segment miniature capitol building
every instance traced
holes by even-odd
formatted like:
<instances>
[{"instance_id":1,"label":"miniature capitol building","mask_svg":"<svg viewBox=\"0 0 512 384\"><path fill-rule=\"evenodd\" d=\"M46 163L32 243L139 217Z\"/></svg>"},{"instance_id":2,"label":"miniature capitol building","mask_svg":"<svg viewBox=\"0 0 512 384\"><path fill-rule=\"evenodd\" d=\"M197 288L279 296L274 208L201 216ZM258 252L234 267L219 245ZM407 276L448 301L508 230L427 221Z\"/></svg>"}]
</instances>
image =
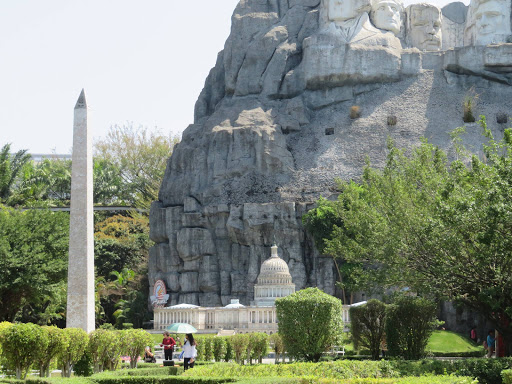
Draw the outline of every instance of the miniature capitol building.
<instances>
[{"instance_id":1,"label":"miniature capitol building","mask_svg":"<svg viewBox=\"0 0 512 384\"><path fill-rule=\"evenodd\" d=\"M174 306L154 309L154 330L163 330L172 323L182 322L191 324L202 333L216 333L226 329L234 333L262 332L270 334L277 332L278 328L276 315L275 300L293 294L295 289L287 263L278 256L278 247L274 245L271 249L271 257L262 264L254 291L254 300L249 307L241 304L238 299L232 299L230 304L224 307L204 307L188 304L180 304ZM348 312L349 306L343 306L343 319L346 325L349 321Z\"/></svg>"}]
</instances>

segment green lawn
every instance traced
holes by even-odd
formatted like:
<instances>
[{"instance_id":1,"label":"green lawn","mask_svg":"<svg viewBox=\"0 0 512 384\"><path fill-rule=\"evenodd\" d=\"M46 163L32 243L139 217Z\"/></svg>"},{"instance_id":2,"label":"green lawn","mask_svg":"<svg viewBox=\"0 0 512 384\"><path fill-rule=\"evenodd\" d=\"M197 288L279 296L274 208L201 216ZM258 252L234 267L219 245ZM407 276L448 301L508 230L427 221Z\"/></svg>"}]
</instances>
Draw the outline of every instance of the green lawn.
<instances>
[{"instance_id":1,"label":"green lawn","mask_svg":"<svg viewBox=\"0 0 512 384\"><path fill-rule=\"evenodd\" d=\"M441 353L468 352L480 351L483 347L474 343L470 339L450 331L435 331L431 337L426 349L435 353L437 352ZM159 333L151 335L155 345L161 343L163 338L163 334ZM345 351L353 351L353 345L351 344L345 344ZM184 339L184 335L179 335L182 340ZM199 336L204 338L204 335ZM175 335L171 336L175 338Z\"/></svg>"},{"instance_id":2,"label":"green lawn","mask_svg":"<svg viewBox=\"0 0 512 384\"><path fill-rule=\"evenodd\" d=\"M473 342L468 338L462 336L456 333L448 331L435 331L431 337L427 346L427 350L431 350L433 352L449 353L458 352L471 352L483 350L483 347Z\"/></svg>"}]
</instances>

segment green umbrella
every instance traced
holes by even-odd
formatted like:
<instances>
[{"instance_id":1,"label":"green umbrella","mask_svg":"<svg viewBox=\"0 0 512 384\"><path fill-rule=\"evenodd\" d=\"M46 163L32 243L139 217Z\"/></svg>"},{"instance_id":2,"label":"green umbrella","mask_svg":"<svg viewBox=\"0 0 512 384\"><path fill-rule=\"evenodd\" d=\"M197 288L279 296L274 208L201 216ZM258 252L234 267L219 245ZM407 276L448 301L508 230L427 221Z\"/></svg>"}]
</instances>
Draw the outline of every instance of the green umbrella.
<instances>
[{"instance_id":1,"label":"green umbrella","mask_svg":"<svg viewBox=\"0 0 512 384\"><path fill-rule=\"evenodd\" d=\"M172 333L183 334L196 333L198 332L196 328L189 324L185 323L174 323L165 328L167 329L166 330Z\"/></svg>"}]
</instances>

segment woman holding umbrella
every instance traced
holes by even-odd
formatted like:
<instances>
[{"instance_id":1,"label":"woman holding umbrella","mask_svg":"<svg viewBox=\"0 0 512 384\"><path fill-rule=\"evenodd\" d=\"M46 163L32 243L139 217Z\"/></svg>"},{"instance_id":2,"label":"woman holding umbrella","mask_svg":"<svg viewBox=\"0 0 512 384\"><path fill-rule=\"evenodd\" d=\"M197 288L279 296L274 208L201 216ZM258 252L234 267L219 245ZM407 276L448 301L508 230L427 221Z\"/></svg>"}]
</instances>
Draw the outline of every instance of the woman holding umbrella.
<instances>
[{"instance_id":1,"label":"woman holding umbrella","mask_svg":"<svg viewBox=\"0 0 512 384\"><path fill-rule=\"evenodd\" d=\"M190 333L189 333L185 335L185 342L183 345L184 368L185 371L189 368L193 368L197 354L196 346L197 344L192 334Z\"/></svg>"},{"instance_id":2,"label":"woman holding umbrella","mask_svg":"<svg viewBox=\"0 0 512 384\"><path fill-rule=\"evenodd\" d=\"M174 348L176 344L175 340L171 337L168 331L163 332L164 337L162 343L159 345L164 347L164 359L167 360L172 360L172 355Z\"/></svg>"}]
</instances>

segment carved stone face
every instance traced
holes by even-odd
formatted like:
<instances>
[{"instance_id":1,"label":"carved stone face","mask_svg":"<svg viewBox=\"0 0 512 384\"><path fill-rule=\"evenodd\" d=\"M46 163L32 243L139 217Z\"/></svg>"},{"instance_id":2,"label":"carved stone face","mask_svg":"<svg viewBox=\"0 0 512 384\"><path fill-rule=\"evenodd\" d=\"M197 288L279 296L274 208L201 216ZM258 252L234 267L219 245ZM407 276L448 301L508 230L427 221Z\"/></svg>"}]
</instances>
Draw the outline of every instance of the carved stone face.
<instances>
[{"instance_id":1,"label":"carved stone face","mask_svg":"<svg viewBox=\"0 0 512 384\"><path fill-rule=\"evenodd\" d=\"M376 1L372 3L372 11L371 16L374 26L380 29L390 31L397 35L400 33L401 23L401 13L402 7L396 2L392 0L383 0L381 1Z\"/></svg>"},{"instance_id":2,"label":"carved stone face","mask_svg":"<svg viewBox=\"0 0 512 384\"><path fill-rule=\"evenodd\" d=\"M410 6L409 11L410 12L409 19L410 25L408 31L410 41L413 46L421 50L426 50L430 51L435 50L440 50L442 43L442 33L441 28L442 22L440 9L432 5L424 4L417 4Z\"/></svg>"},{"instance_id":3,"label":"carved stone face","mask_svg":"<svg viewBox=\"0 0 512 384\"><path fill-rule=\"evenodd\" d=\"M370 7L370 0L329 0L329 5L328 14L329 20L334 21L343 21L355 18L359 15L364 12L369 11Z\"/></svg>"},{"instance_id":4,"label":"carved stone face","mask_svg":"<svg viewBox=\"0 0 512 384\"><path fill-rule=\"evenodd\" d=\"M495 42L501 42L499 38L510 34L510 12L507 8L507 3L505 2L491 0L479 5L474 14L475 22L475 43L478 45L486 45Z\"/></svg>"}]
</instances>

